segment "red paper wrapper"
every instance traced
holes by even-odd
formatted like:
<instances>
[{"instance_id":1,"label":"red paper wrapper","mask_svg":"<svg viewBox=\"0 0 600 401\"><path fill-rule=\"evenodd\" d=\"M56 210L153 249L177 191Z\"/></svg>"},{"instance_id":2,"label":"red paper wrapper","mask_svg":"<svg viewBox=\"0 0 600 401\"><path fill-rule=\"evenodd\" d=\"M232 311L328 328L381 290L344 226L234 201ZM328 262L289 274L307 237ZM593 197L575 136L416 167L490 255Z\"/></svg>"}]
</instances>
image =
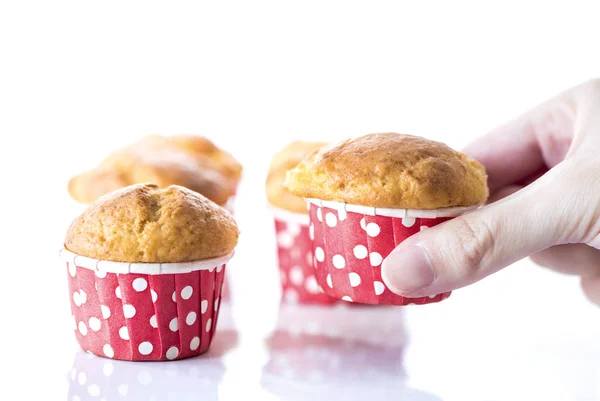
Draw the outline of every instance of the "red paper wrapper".
<instances>
[{"instance_id":1,"label":"red paper wrapper","mask_svg":"<svg viewBox=\"0 0 600 401\"><path fill-rule=\"evenodd\" d=\"M119 263L86 258L62 249L61 256L66 262L74 327L77 340L83 349L95 355L130 361L152 361L181 359L195 356L207 351L215 332L226 263L232 255L205 261L185 263Z\"/></svg>"},{"instance_id":2,"label":"red paper wrapper","mask_svg":"<svg viewBox=\"0 0 600 401\"><path fill-rule=\"evenodd\" d=\"M313 257L313 246L309 234L309 219L308 215L289 212L284 210L273 208L277 243L277 247L282 293L282 301L289 303L312 304L320 304L329 305L339 301L323 293L323 289L319 286L314 276Z\"/></svg>"},{"instance_id":3,"label":"red paper wrapper","mask_svg":"<svg viewBox=\"0 0 600 401\"><path fill-rule=\"evenodd\" d=\"M342 203L308 199L310 220L309 234L314 240L314 248L316 279L326 294L345 301L369 304L384 304L395 305L424 304L438 302L448 297L450 292L444 293L429 297L415 298L406 298L396 294L387 288L381 277L381 263L397 245L412 235L422 230L436 225L465 212L468 208L453 208L421 211L397 209L383 209L350 205Z\"/></svg>"}]
</instances>

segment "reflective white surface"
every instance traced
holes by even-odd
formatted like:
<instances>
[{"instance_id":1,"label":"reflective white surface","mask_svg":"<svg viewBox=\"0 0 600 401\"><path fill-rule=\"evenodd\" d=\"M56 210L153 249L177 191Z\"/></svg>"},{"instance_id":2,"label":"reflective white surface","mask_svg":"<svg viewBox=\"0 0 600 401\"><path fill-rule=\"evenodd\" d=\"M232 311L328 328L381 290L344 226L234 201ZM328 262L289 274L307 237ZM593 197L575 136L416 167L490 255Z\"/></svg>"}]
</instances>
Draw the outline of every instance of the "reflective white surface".
<instances>
[{"instance_id":1,"label":"reflective white surface","mask_svg":"<svg viewBox=\"0 0 600 401\"><path fill-rule=\"evenodd\" d=\"M488 130L566 88L599 75L597 6L549 1L455 2L383 1L379 2L315 1L290 2L257 0L233 2L115 2L11 1L0 2L1 62L0 87L2 154L0 321L0 400L292 400L296 399L362 401L369 396L378 399L456 401L583 401L600 399L600 309L584 300L576 279L555 275L524 261L471 287L462 289L440 304L408 308L280 309L273 237L263 192L268 163L273 153L293 139L332 141L371 132L397 131L425 136L459 149ZM194 359L165 363L127 363L92 357L79 352L72 330L64 269L56 255L75 209L66 194L67 178L97 164L108 152L148 134L196 133L207 135L238 158L246 170L235 211L243 234L230 268L234 301L219 319L219 332L208 354Z\"/></svg>"},{"instance_id":2,"label":"reflective white surface","mask_svg":"<svg viewBox=\"0 0 600 401\"><path fill-rule=\"evenodd\" d=\"M524 284L506 282L517 278L516 269L526 270L525 276L545 279L545 284L562 284L553 276L521 263L491 285L487 283L456 293L446 302L431 306L402 308L393 307L347 306L325 307L284 305L277 307L277 293L268 291L240 302L223 306L219 323L219 332L209 352L202 356L182 361L161 363L132 363L99 358L77 350L73 339L60 361L70 360L71 367L50 368L56 361L41 359L36 362L47 368L56 384L64 382L67 388L59 392L60 386L53 386L52 399L82 400L229 400L250 399L273 400L364 400L367 396L382 399L435 401L494 400L598 400L600 375L600 321L598 311L579 298L573 288L569 288L570 296L554 296L546 289L539 287L537 297L531 294L519 301Z\"/></svg>"},{"instance_id":3,"label":"reflective white surface","mask_svg":"<svg viewBox=\"0 0 600 401\"><path fill-rule=\"evenodd\" d=\"M600 399L600 309L583 298L577 278L560 276L523 261L479 283L454 292L450 298L438 304L403 307L356 306L314 307L279 305L279 275L276 267L272 225L264 201L251 192L260 184L258 175L243 182L235 212L243 234L227 271L233 300L222 307L217 334L208 354L188 360L158 363L131 363L90 356L79 350L72 331L65 272L57 257L58 246L47 243L47 254L33 253L23 263L38 269L35 277L11 269L4 283L2 321L0 358L4 372L0 387L0 399L38 399L75 401L164 400L326 400L363 401L367 398L426 401L583 401ZM61 239L65 225L47 226L48 238ZM66 207L57 219L64 223L79 209ZM71 205L65 195L64 205Z\"/></svg>"},{"instance_id":4,"label":"reflective white surface","mask_svg":"<svg viewBox=\"0 0 600 401\"><path fill-rule=\"evenodd\" d=\"M491 285L467 296L456 294L444 303L425 307L400 308L396 307L344 306L326 307L283 305L279 308L271 308L266 304L276 300L270 296L255 297L252 301L223 306L219 323L219 332L209 352L199 357L175 362L155 363L132 363L99 358L77 350L68 353L72 362L72 368L54 372L57 379L67 383L68 391L52 393L53 399L82 400L229 400L250 399L273 400L363 400L367 398L426 401L455 400L598 400L600 373L600 332L598 312L576 297L557 297L559 302L548 299L549 309L537 309L541 304L532 297L520 304L510 298L521 292L517 282L511 290ZM481 315L479 307L468 306L472 302L488 303L488 312ZM532 275L536 274L528 265L518 265ZM496 302L498 297L505 297L507 302ZM539 297L546 296L547 291L540 290Z\"/></svg>"},{"instance_id":5,"label":"reflective white surface","mask_svg":"<svg viewBox=\"0 0 600 401\"><path fill-rule=\"evenodd\" d=\"M228 267L232 300L222 308L216 337L208 353L193 359L172 362L138 363L115 361L86 354L79 350L72 332L65 273L58 261L56 247L49 249L48 256L32 254L28 262L33 266L45 266L34 279L11 272L14 283L22 283L4 292L3 322L1 360L5 372L0 389L0 399L40 399L78 401L161 400L326 400L363 401L367 398L426 401L583 401L600 399L600 308L589 303L582 295L577 279L550 273L525 260L475 285L454 292L450 298L438 304L403 307L384 307L349 305L330 307L280 305L273 233L266 206L257 202L237 202L236 211L242 234L235 256ZM252 199L248 190L258 184L251 180L241 186L240 199ZM62 236L62 226L50 227L55 238Z\"/></svg>"}]
</instances>

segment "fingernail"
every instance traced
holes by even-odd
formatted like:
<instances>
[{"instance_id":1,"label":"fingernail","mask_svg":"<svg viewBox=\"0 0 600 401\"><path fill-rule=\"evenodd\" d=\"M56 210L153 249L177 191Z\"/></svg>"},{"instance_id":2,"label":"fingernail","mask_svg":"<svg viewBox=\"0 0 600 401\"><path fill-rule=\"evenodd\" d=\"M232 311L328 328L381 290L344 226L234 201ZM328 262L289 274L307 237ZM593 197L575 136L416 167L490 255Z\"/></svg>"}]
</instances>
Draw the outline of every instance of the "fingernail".
<instances>
[{"instance_id":1,"label":"fingernail","mask_svg":"<svg viewBox=\"0 0 600 401\"><path fill-rule=\"evenodd\" d=\"M389 289L397 293L403 294L415 292L428 286L434 281L435 275L432 269L424 248L418 245L410 245L403 247L401 246L390 254L382 263L382 276L383 280Z\"/></svg>"}]
</instances>

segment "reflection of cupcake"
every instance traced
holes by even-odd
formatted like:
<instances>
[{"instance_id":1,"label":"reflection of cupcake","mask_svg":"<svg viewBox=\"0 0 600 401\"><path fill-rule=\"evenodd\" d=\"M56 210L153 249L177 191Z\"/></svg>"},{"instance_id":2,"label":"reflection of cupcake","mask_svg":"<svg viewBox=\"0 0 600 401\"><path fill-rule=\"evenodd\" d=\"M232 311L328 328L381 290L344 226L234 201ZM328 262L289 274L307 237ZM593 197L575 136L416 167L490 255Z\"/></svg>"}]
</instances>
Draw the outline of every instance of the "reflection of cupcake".
<instances>
[{"instance_id":1,"label":"reflection of cupcake","mask_svg":"<svg viewBox=\"0 0 600 401\"><path fill-rule=\"evenodd\" d=\"M314 239L317 280L327 294L349 301L373 304L421 304L439 301L447 297L449 293L439 294L430 298L408 299L393 293L384 285L380 272L381 262L398 244L411 235L463 213L469 208L484 203L488 195L485 170L479 163L441 143L406 135L387 133L369 135L344 141L336 145L325 148L307 158L288 174L286 185L294 194L307 198L310 205L311 233Z\"/></svg>"},{"instance_id":2,"label":"reflection of cupcake","mask_svg":"<svg viewBox=\"0 0 600 401\"><path fill-rule=\"evenodd\" d=\"M166 364L149 363L132 365L131 363L97 358L79 350L75 355L73 365L68 378L68 400L92 401L111 400L182 400L197 399L198 395L202 393L202 400L215 401L219 399L218 388L225 374L225 367L219 358L204 359L201 367L197 366L197 360L187 360Z\"/></svg>"},{"instance_id":3,"label":"reflection of cupcake","mask_svg":"<svg viewBox=\"0 0 600 401\"><path fill-rule=\"evenodd\" d=\"M314 276L312 245L308 230L309 219L305 202L302 198L292 194L284 187L286 173L305 157L325 145L324 143L315 143L298 141L290 144L275 155L271 163L266 183L266 191L268 200L272 207L274 216L278 250L278 257L281 280L283 300L290 302L309 303L319 303L330 304L336 300L324 294L318 285Z\"/></svg>"},{"instance_id":4,"label":"reflection of cupcake","mask_svg":"<svg viewBox=\"0 0 600 401\"><path fill-rule=\"evenodd\" d=\"M195 358L164 364L133 364L126 361L118 361L95 357L82 351L76 351L72 368L69 374L69 393L68 400L92 401L130 399L153 400L181 400L196 399L197 395L202 393L202 400L219 400L218 389L225 375L224 357L238 345L238 333L235 329L231 309L225 304L219 309L219 322L217 332L209 350L200 361Z\"/></svg>"},{"instance_id":5,"label":"reflection of cupcake","mask_svg":"<svg viewBox=\"0 0 600 401\"><path fill-rule=\"evenodd\" d=\"M151 135L112 153L95 168L72 178L69 183L69 192L73 199L83 203L91 203L101 196L113 191L129 185L149 182L163 188L172 185L180 185L202 194L219 205L225 205L234 194L241 175L242 167L232 156L216 147L213 143L204 137L187 135L165 136Z\"/></svg>"},{"instance_id":6,"label":"reflection of cupcake","mask_svg":"<svg viewBox=\"0 0 600 401\"><path fill-rule=\"evenodd\" d=\"M222 208L200 195L181 187L173 186L163 189L148 184L130 186L103 197L89 207L69 228L62 253L67 265L72 310L77 339L82 348L98 355L127 360L166 360L186 358L200 354L208 349L215 331L225 265L232 255L238 236L238 229L231 215Z\"/></svg>"},{"instance_id":7,"label":"reflection of cupcake","mask_svg":"<svg viewBox=\"0 0 600 401\"><path fill-rule=\"evenodd\" d=\"M311 305L281 305L275 330L266 342L269 352L269 360L262 370L261 383L265 389L282 399L300 400L327 394L330 400L356 399L357 394L385 399L394 398L410 390L406 385L403 364L403 358L406 341L404 316L393 307L367 308L351 308L343 303L331 308L324 308Z\"/></svg>"}]
</instances>

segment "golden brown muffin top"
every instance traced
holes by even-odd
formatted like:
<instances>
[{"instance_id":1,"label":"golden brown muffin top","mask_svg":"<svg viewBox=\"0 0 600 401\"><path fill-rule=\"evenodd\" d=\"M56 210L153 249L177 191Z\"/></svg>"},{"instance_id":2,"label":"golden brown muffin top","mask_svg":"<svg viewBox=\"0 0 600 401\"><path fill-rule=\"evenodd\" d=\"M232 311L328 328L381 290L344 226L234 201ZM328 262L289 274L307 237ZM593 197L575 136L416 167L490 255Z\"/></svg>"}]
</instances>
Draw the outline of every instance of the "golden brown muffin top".
<instances>
[{"instance_id":1,"label":"golden brown muffin top","mask_svg":"<svg viewBox=\"0 0 600 401\"><path fill-rule=\"evenodd\" d=\"M288 173L286 185L292 193L307 198L315 198L373 207L413 209L434 209L461 206L472 206L484 203L488 196L487 177L484 167L479 163L441 143L414 136L391 133L379 133L346 140L336 145L324 148L314 154Z\"/></svg>"},{"instance_id":2,"label":"golden brown muffin top","mask_svg":"<svg viewBox=\"0 0 600 401\"><path fill-rule=\"evenodd\" d=\"M186 262L204 260L229 254L236 246L239 233L235 220L226 210L199 194L179 186L170 186L164 189L152 184L138 184L123 188L100 198L72 223L67 232L64 245L66 249L76 254L96 259L120 262L157 263Z\"/></svg>"},{"instance_id":3,"label":"golden brown muffin top","mask_svg":"<svg viewBox=\"0 0 600 401\"><path fill-rule=\"evenodd\" d=\"M202 194L222 206L234 193L241 175L242 167L232 156L216 147L212 142L201 136L182 135L170 136L151 135L112 153L95 168L72 178L68 186L71 197L80 202L91 203L101 196L120 188L133 184L150 182L164 188L170 185L180 185Z\"/></svg>"},{"instance_id":4,"label":"golden brown muffin top","mask_svg":"<svg viewBox=\"0 0 600 401\"><path fill-rule=\"evenodd\" d=\"M266 192L268 201L273 205L282 209L298 213L307 213L306 204L304 199L289 192L284 185L287 171L293 168L303 159L311 153L326 145L326 143L297 141L288 145L274 155L270 165L266 183Z\"/></svg>"}]
</instances>

